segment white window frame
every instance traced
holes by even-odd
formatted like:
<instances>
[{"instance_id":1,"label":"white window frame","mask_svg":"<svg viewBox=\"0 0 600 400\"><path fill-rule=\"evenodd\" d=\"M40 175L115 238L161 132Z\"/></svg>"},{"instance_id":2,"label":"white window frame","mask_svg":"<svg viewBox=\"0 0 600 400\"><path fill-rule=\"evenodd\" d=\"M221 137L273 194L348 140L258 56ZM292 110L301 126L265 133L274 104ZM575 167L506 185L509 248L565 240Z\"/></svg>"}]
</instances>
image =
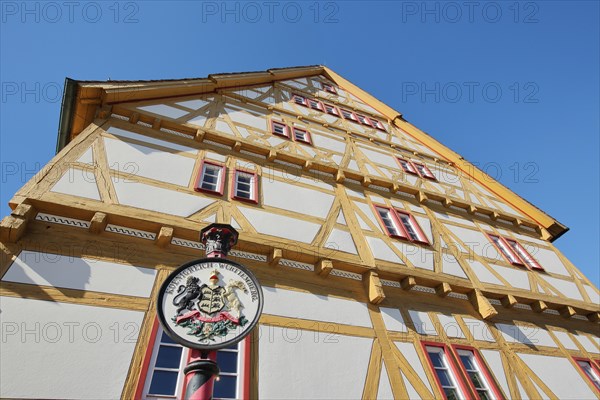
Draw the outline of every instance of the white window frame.
<instances>
[{"instance_id":1,"label":"white window frame","mask_svg":"<svg viewBox=\"0 0 600 400\"><path fill-rule=\"evenodd\" d=\"M156 395L148 394L151 384L154 371L157 370L156 363L161 342L163 331L162 327L158 326L153 347L151 358L148 365L148 369L145 378L141 400L178 399L183 398L183 392L185 388L185 375L183 371L189 359L191 349L182 346L178 344L166 343L161 344L171 347L178 347L182 348L180 366L178 372L177 383L174 395ZM228 373L222 372L221 375L226 376L236 376L236 399L240 399L243 395L244 387L244 375L248 372L245 371L244 356L246 352L245 346L249 345L248 340L242 340L238 345L238 350L228 349L222 349L217 351L230 352L237 351L237 373ZM213 400L218 400L221 398L215 397ZM163 368L158 369L163 371Z\"/></svg>"},{"instance_id":2,"label":"white window frame","mask_svg":"<svg viewBox=\"0 0 600 400\"><path fill-rule=\"evenodd\" d=\"M441 383L437 370L442 370L447 371L449 377L454 386L447 386L446 388L454 389L457 393L459 399L466 399L466 395L463 390L460 379L456 374L456 369L451 360L448 359L448 351L446 346L440 346L423 343L431 367L435 376L438 386L445 398L447 398L444 389L445 388ZM444 365L443 367L436 367L431 360L430 351L441 354L441 359Z\"/></svg>"},{"instance_id":3,"label":"white window frame","mask_svg":"<svg viewBox=\"0 0 600 400\"><path fill-rule=\"evenodd\" d=\"M483 390L485 390L488 397L494 400L498 400L497 396L491 382L489 382L487 374L484 370L485 366L482 366L479 359L475 354L473 350L461 348L453 348L456 352L458 357L458 361L466 373L467 377L471 384L473 389L478 395L479 392L472 381L470 377L469 372L475 372L478 376L484 387ZM469 357L471 362L475 368L474 370L467 369L467 366L463 362L461 358L462 355L465 355Z\"/></svg>"},{"instance_id":4,"label":"white window frame","mask_svg":"<svg viewBox=\"0 0 600 400\"><path fill-rule=\"evenodd\" d=\"M232 188L233 186L232 194L232 198L244 201L257 202L257 194L258 176L255 172L247 171L240 169L235 169L234 171ZM249 185L250 185L249 193L250 197L244 197L239 195L239 183L238 177L241 175L247 175L251 176Z\"/></svg>"}]
</instances>

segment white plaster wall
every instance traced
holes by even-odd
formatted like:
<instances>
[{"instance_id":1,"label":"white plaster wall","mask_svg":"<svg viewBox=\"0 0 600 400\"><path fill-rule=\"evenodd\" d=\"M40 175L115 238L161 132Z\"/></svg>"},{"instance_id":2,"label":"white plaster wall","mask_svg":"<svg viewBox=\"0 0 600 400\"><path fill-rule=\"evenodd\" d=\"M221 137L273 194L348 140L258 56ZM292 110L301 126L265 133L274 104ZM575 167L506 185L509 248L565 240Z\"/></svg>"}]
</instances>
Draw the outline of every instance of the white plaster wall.
<instances>
[{"instance_id":1,"label":"white plaster wall","mask_svg":"<svg viewBox=\"0 0 600 400\"><path fill-rule=\"evenodd\" d=\"M329 150L339 153L344 153L346 148L346 142L344 141L336 140L317 133L313 129L311 132L314 146L318 148Z\"/></svg>"},{"instance_id":2,"label":"white plaster wall","mask_svg":"<svg viewBox=\"0 0 600 400\"><path fill-rule=\"evenodd\" d=\"M505 340L509 343L520 343L530 345L538 346L557 347L557 345L547 331L541 328L532 326L505 324L496 323L496 326L500 331Z\"/></svg>"},{"instance_id":3,"label":"white plaster wall","mask_svg":"<svg viewBox=\"0 0 600 400\"><path fill-rule=\"evenodd\" d=\"M92 399L116 399L120 398L138 336L143 316L142 312L9 297L2 297L0 319L3 328L2 355L0 359L0 374L2 381L0 388L0 398Z\"/></svg>"},{"instance_id":4,"label":"white plaster wall","mask_svg":"<svg viewBox=\"0 0 600 400\"><path fill-rule=\"evenodd\" d=\"M380 307L380 312L384 321L386 327L388 331L404 332L408 332L406 325L399 309L394 308Z\"/></svg>"},{"instance_id":5,"label":"white plaster wall","mask_svg":"<svg viewBox=\"0 0 600 400\"><path fill-rule=\"evenodd\" d=\"M568 297L572 299L579 300L584 300L577 286L574 282L571 282L560 279L554 278L547 276L541 276L540 274L539 278L543 279L553 286L563 294Z\"/></svg>"},{"instance_id":6,"label":"white plaster wall","mask_svg":"<svg viewBox=\"0 0 600 400\"><path fill-rule=\"evenodd\" d=\"M451 213L443 213L435 212L434 210L434 213L438 219L442 221L443 222L444 220L449 221L455 222L461 224L466 225L475 229L477 229L475 224L471 221L467 219L461 218ZM452 226L450 225L445 225L448 226ZM460 239L460 234L459 237Z\"/></svg>"},{"instance_id":7,"label":"white plaster wall","mask_svg":"<svg viewBox=\"0 0 600 400\"><path fill-rule=\"evenodd\" d=\"M586 351L593 353L600 353L600 349L599 348L600 344L595 344L598 343L598 339L596 337L596 343L595 343L586 336L584 335L575 335L579 343L583 346Z\"/></svg>"},{"instance_id":8,"label":"white plaster wall","mask_svg":"<svg viewBox=\"0 0 600 400\"><path fill-rule=\"evenodd\" d=\"M302 242L307 243L311 243L321 226L321 225L295 218L284 216L262 211L257 209L238 206L238 210L245 216L253 227L260 233Z\"/></svg>"},{"instance_id":9,"label":"white plaster wall","mask_svg":"<svg viewBox=\"0 0 600 400\"><path fill-rule=\"evenodd\" d=\"M579 350L578 346L573 342L568 334L568 333L561 331L553 331L554 336L555 335L559 342L561 344L566 348L570 350Z\"/></svg>"},{"instance_id":10,"label":"white plaster wall","mask_svg":"<svg viewBox=\"0 0 600 400\"><path fill-rule=\"evenodd\" d=\"M394 241L393 243L396 248L405 255L408 260L416 267L433 271L434 265L434 255L433 251L423 247L418 246L414 246L408 243L399 241Z\"/></svg>"},{"instance_id":11,"label":"white plaster wall","mask_svg":"<svg viewBox=\"0 0 600 400\"><path fill-rule=\"evenodd\" d=\"M427 312L418 311L414 310L408 310L411 319L416 329L417 333L424 335L432 335L437 336L437 332L432 321Z\"/></svg>"},{"instance_id":12,"label":"white plaster wall","mask_svg":"<svg viewBox=\"0 0 600 400\"><path fill-rule=\"evenodd\" d=\"M263 313L288 317L321 321L357 326L368 327L372 326L366 303L329 296L320 295L304 292L292 291L284 289L263 286L264 302Z\"/></svg>"},{"instance_id":13,"label":"white plaster wall","mask_svg":"<svg viewBox=\"0 0 600 400\"><path fill-rule=\"evenodd\" d=\"M367 242L369 246L374 257L377 259L404 264L398 256L391 249L383 240L374 237L366 236Z\"/></svg>"},{"instance_id":14,"label":"white plaster wall","mask_svg":"<svg viewBox=\"0 0 600 400\"><path fill-rule=\"evenodd\" d=\"M366 157L368 159L373 162L391 167L392 166L397 166L397 162L395 158L390 155L374 151L366 148L362 146L359 146L360 150Z\"/></svg>"},{"instance_id":15,"label":"white plaster wall","mask_svg":"<svg viewBox=\"0 0 600 400\"><path fill-rule=\"evenodd\" d=\"M417 216L419 215L414 215L414 217L417 221L423 232L427 238L429 242L429 243L434 244L434 240L431 227L431 223L429 219L425 217Z\"/></svg>"},{"instance_id":16,"label":"white plaster wall","mask_svg":"<svg viewBox=\"0 0 600 400\"><path fill-rule=\"evenodd\" d=\"M204 127L205 124L208 119L207 115L201 115L203 114L199 115L198 115L191 119L187 121L187 123L201 127Z\"/></svg>"},{"instance_id":17,"label":"white plaster wall","mask_svg":"<svg viewBox=\"0 0 600 400\"><path fill-rule=\"evenodd\" d=\"M229 123L220 119L217 119L215 127L216 130L230 135L234 135L234 133L232 129L229 124ZM242 129L242 127L237 127L237 128L241 135L242 133L242 137L246 137L250 135L246 129ZM245 131L246 135L243 135Z\"/></svg>"},{"instance_id":18,"label":"white plaster wall","mask_svg":"<svg viewBox=\"0 0 600 400\"><path fill-rule=\"evenodd\" d=\"M478 231L446 224L446 227L462 241L469 250L480 256L488 257L497 260L502 259L491 242L488 239L486 235Z\"/></svg>"},{"instance_id":19,"label":"white plaster wall","mask_svg":"<svg viewBox=\"0 0 600 400\"><path fill-rule=\"evenodd\" d=\"M594 288L588 285L583 284L583 286L587 293L590 299L590 300L593 304L600 305L600 293Z\"/></svg>"},{"instance_id":20,"label":"white plaster wall","mask_svg":"<svg viewBox=\"0 0 600 400\"><path fill-rule=\"evenodd\" d=\"M137 267L96 259L73 257L23 250L13 262L2 279L6 281L92 291L133 296L146 297L150 295L156 274L156 270Z\"/></svg>"},{"instance_id":21,"label":"white plaster wall","mask_svg":"<svg viewBox=\"0 0 600 400\"><path fill-rule=\"evenodd\" d=\"M477 261L467 260L471 268L479 280L483 282L488 283L500 285L505 285L499 279L490 272L486 266Z\"/></svg>"},{"instance_id":22,"label":"white plaster wall","mask_svg":"<svg viewBox=\"0 0 600 400\"><path fill-rule=\"evenodd\" d=\"M379 383L377 395L377 400L393 400L394 398L390 382L385 365L383 362Z\"/></svg>"},{"instance_id":23,"label":"white plaster wall","mask_svg":"<svg viewBox=\"0 0 600 400\"><path fill-rule=\"evenodd\" d=\"M516 353L548 387L559 399L594 399L598 396L588 387L583 378L577 371L576 366L572 365L570 361L565 358L528 354L522 354Z\"/></svg>"},{"instance_id":24,"label":"white plaster wall","mask_svg":"<svg viewBox=\"0 0 600 400\"><path fill-rule=\"evenodd\" d=\"M493 350L487 350L483 349L480 351L489 368L489 369L492 374L496 379L502 390L507 399L510 398L510 391L505 372L502 364L502 360L499 351Z\"/></svg>"},{"instance_id":25,"label":"white plaster wall","mask_svg":"<svg viewBox=\"0 0 600 400\"><path fill-rule=\"evenodd\" d=\"M262 179L263 200L264 204L270 206L279 208L299 213L325 218L328 214L334 199L333 195L303 187L290 183L272 180Z\"/></svg>"},{"instance_id":26,"label":"white plaster wall","mask_svg":"<svg viewBox=\"0 0 600 400\"><path fill-rule=\"evenodd\" d=\"M202 99L192 99L194 100L189 100L175 103L178 105L195 110L197 110L203 107L208 104L210 102ZM212 98L208 98L207 100L212 100Z\"/></svg>"},{"instance_id":27,"label":"white plaster wall","mask_svg":"<svg viewBox=\"0 0 600 400\"><path fill-rule=\"evenodd\" d=\"M174 119L180 118L188 113L187 111L184 111L174 107L162 104L153 105L137 107L140 110L168 117Z\"/></svg>"},{"instance_id":28,"label":"white plaster wall","mask_svg":"<svg viewBox=\"0 0 600 400\"><path fill-rule=\"evenodd\" d=\"M520 267L510 268L492 264L489 266L496 271L507 281L514 287L529 290L531 289L529 282L528 273L524 270L516 269Z\"/></svg>"},{"instance_id":29,"label":"white plaster wall","mask_svg":"<svg viewBox=\"0 0 600 400\"><path fill-rule=\"evenodd\" d=\"M351 233L334 228L327 239L325 247L353 254L358 254L352 238Z\"/></svg>"},{"instance_id":30,"label":"white plaster wall","mask_svg":"<svg viewBox=\"0 0 600 400\"><path fill-rule=\"evenodd\" d=\"M394 343L398 349L406 359L409 364L413 369L426 387L431 391L432 389L424 369L414 345L410 342L394 342Z\"/></svg>"},{"instance_id":31,"label":"white plaster wall","mask_svg":"<svg viewBox=\"0 0 600 400\"><path fill-rule=\"evenodd\" d=\"M539 247L532 248L531 244L524 247L530 252L530 253L539 263L546 271L559 275L570 276L570 274L565 267L555 252Z\"/></svg>"},{"instance_id":32,"label":"white plaster wall","mask_svg":"<svg viewBox=\"0 0 600 400\"><path fill-rule=\"evenodd\" d=\"M438 313L437 316L440 322L442 328L448 337L461 338L466 338L460 326L454 317L451 315L442 314Z\"/></svg>"},{"instance_id":33,"label":"white plaster wall","mask_svg":"<svg viewBox=\"0 0 600 400\"><path fill-rule=\"evenodd\" d=\"M200 210L215 202L209 198L180 192L126 180L122 178L118 178L112 177L113 184L120 204L183 217L186 217Z\"/></svg>"},{"instance_id":34,"label":"white plaster wall","mask_svg":"<svg viewBox=\"0 0 600 400\"><path fill-rule=\"evenodd\" d=\"M79 162L87 164L93 164L94 160L93 159L93 152L91 147L87 149L77 160Z\"/></svg>"},{"instance_id":35,"label":"white plaster wall","mask_svg":"<svg viewBox=\"0 0 600 400\"><path fill-rule=\"evenodd\" d=\"M260 399L356 399L361 398L367 371L373 339L338 335L297 329L261 326L261 333L259 343L259 383L258 394Z\"/></svg>"},{"instance_id":36,"label":"white plaster wall","mask_svg":"<svg viewBox=\"0 0 600 400\"><path fill-rule=\"evenodd\" d=\"M243 124L263 131L267 131L267 122L264 114L259 116L253 109L252 111L239 106L235 106L228 104L224 109L233 122Z\"/></svg>"},{"instance_id":37,"label":"white plaster wall","mask_svg":"<svg viewBox=\"0 0 600 400\"><path fill-rule=\"evenodd\" d=\"M125 142L108 138L104 138L109 168L122 172L127 173L177 185L187 187L189 183L194 167L195 163L194 159L177 155L167 152L145 146Z\"/></svg>"},{"instance_id":38,"label":"white plaster wall","mask_svg":"<svg viewBox=\"0 0 600 400\"><path fill-rule=\"evenodd\" d=\"M442 271L447 274L448 274L462 278L467 279L467 277L457 259L451 254L443 253L441 257L442 259Z\"/></svg>"},{"instance_id":39,"label":"white plaster wall","mask_svg":"<svg viewBox=\"0 0 600 400\"><path fill-rule=\"evenodd\" d=\"M487 324L483 321L470 318L462 317L463 321L467 327L467 328L475 340L490 342L496 342L493 335Z\"/></svg>"},{"instance_id":40,"label":"white plaster wall","mask_svg":"<svg viewBox=\"0 0 600 400\"><path fill-rule=\"evenodd\" d=\"M69 168L63 175L54 185L51 190L53 192L83 197L95 200L100 200L100 196L97 185L94 173L93 171L86 171L73 168Z\"/></svg>"},{"instance_id":41,"label":"white plaster wall","mask_svg":"<svg viewBox=\"0 0 600 400\"><path fill-rule=\"evenodd\" d=\"M187 152L193 154L197 154L198 150L194 148L177 144L163 140L157 139L151 137L114 127L110 127L107 132L116 136L138 140L144 142L161 146L169 148L175 150L183 152Z\"/></svg>"}]
</instances>

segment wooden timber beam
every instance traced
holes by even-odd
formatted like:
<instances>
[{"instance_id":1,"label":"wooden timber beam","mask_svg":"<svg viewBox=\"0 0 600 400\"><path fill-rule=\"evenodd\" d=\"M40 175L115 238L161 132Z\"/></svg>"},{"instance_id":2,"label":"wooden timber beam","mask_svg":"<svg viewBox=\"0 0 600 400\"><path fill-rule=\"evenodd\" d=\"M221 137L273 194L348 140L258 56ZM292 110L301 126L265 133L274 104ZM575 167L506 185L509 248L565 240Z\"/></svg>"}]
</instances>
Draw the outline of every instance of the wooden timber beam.
<instances>
[{"instance_id":1,"label":"wooden timber beam","mask_svg":"<svg viewBox=\"0 0 600 400\"><path fill-rule=\"evenodd\" d=\"M333 269L333 264L331 260L325 259L321 259L315 266L315 272L319 275L324 276L328 276L331 272Z\"/></svg>"},{"instance_id":2,"label":"wooden timber beam","mask_svg":"<svg viewBox=\"0 0 600 400\"><path fill-rule=\"evenodd\" d=\"M367 292L368 297L371 304L379 304L386 298L383 288L382 284L378 275L375 271L371 270L363 273L363 283Z\"/></svg>"},{"instance_id":3,"label":"wooden timber beam","mask_svg":"<svg viewBox=\"0 0 600 400\"><path fill-rule=\"evenodd\" d=\"M486 297L482 293L478 288L468 293L469 300L475 309L480 315L484 319L489 319L497 315L498 311L494 308Z\"/></svg>"}]
</instances>

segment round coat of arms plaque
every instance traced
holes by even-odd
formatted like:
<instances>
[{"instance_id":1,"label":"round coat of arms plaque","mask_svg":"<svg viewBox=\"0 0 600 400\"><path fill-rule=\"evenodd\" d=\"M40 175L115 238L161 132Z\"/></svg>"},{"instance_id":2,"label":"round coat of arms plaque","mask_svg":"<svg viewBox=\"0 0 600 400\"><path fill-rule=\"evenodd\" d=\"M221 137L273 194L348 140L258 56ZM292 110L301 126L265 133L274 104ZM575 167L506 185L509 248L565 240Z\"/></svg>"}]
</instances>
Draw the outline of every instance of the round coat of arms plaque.
<instances>
[{"instance_id":1,"label":"round coat of arms plaque","mask_svg":"<svg viewBox=\"0 0 600 400\"><path fill-rule=\"evenodd\" d=\"M186 263L170 274L160 288L157 306L159 320L165 331L172 339L186 347L202 350L215 350L237 343L247 335L257 323L262 311L263 301L262 288L252 273L243 266L228 259L216 258L205 258Z\"/></svg>"}]
</instances>

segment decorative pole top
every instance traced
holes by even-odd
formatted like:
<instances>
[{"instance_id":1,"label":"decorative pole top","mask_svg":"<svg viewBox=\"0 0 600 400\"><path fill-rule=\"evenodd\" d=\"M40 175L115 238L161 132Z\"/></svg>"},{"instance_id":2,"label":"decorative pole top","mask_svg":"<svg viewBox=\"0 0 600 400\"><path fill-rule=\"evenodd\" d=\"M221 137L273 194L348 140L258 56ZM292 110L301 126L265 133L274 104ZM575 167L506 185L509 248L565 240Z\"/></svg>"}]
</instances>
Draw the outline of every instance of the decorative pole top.
<instances>
[{"instance_id":1,"label":"decorative pole top","mask_svg":"<svg viewBox=\"0 0 600 400\"><path fill-rule=\"evenodd\" d=\"M202 229L200 233L200 240L205 245L206 257L211 258L225 258L230 250L237 242L239 234L233 227L227 224L222 224L214 223Z\"/></svg>"}]
</instances>

